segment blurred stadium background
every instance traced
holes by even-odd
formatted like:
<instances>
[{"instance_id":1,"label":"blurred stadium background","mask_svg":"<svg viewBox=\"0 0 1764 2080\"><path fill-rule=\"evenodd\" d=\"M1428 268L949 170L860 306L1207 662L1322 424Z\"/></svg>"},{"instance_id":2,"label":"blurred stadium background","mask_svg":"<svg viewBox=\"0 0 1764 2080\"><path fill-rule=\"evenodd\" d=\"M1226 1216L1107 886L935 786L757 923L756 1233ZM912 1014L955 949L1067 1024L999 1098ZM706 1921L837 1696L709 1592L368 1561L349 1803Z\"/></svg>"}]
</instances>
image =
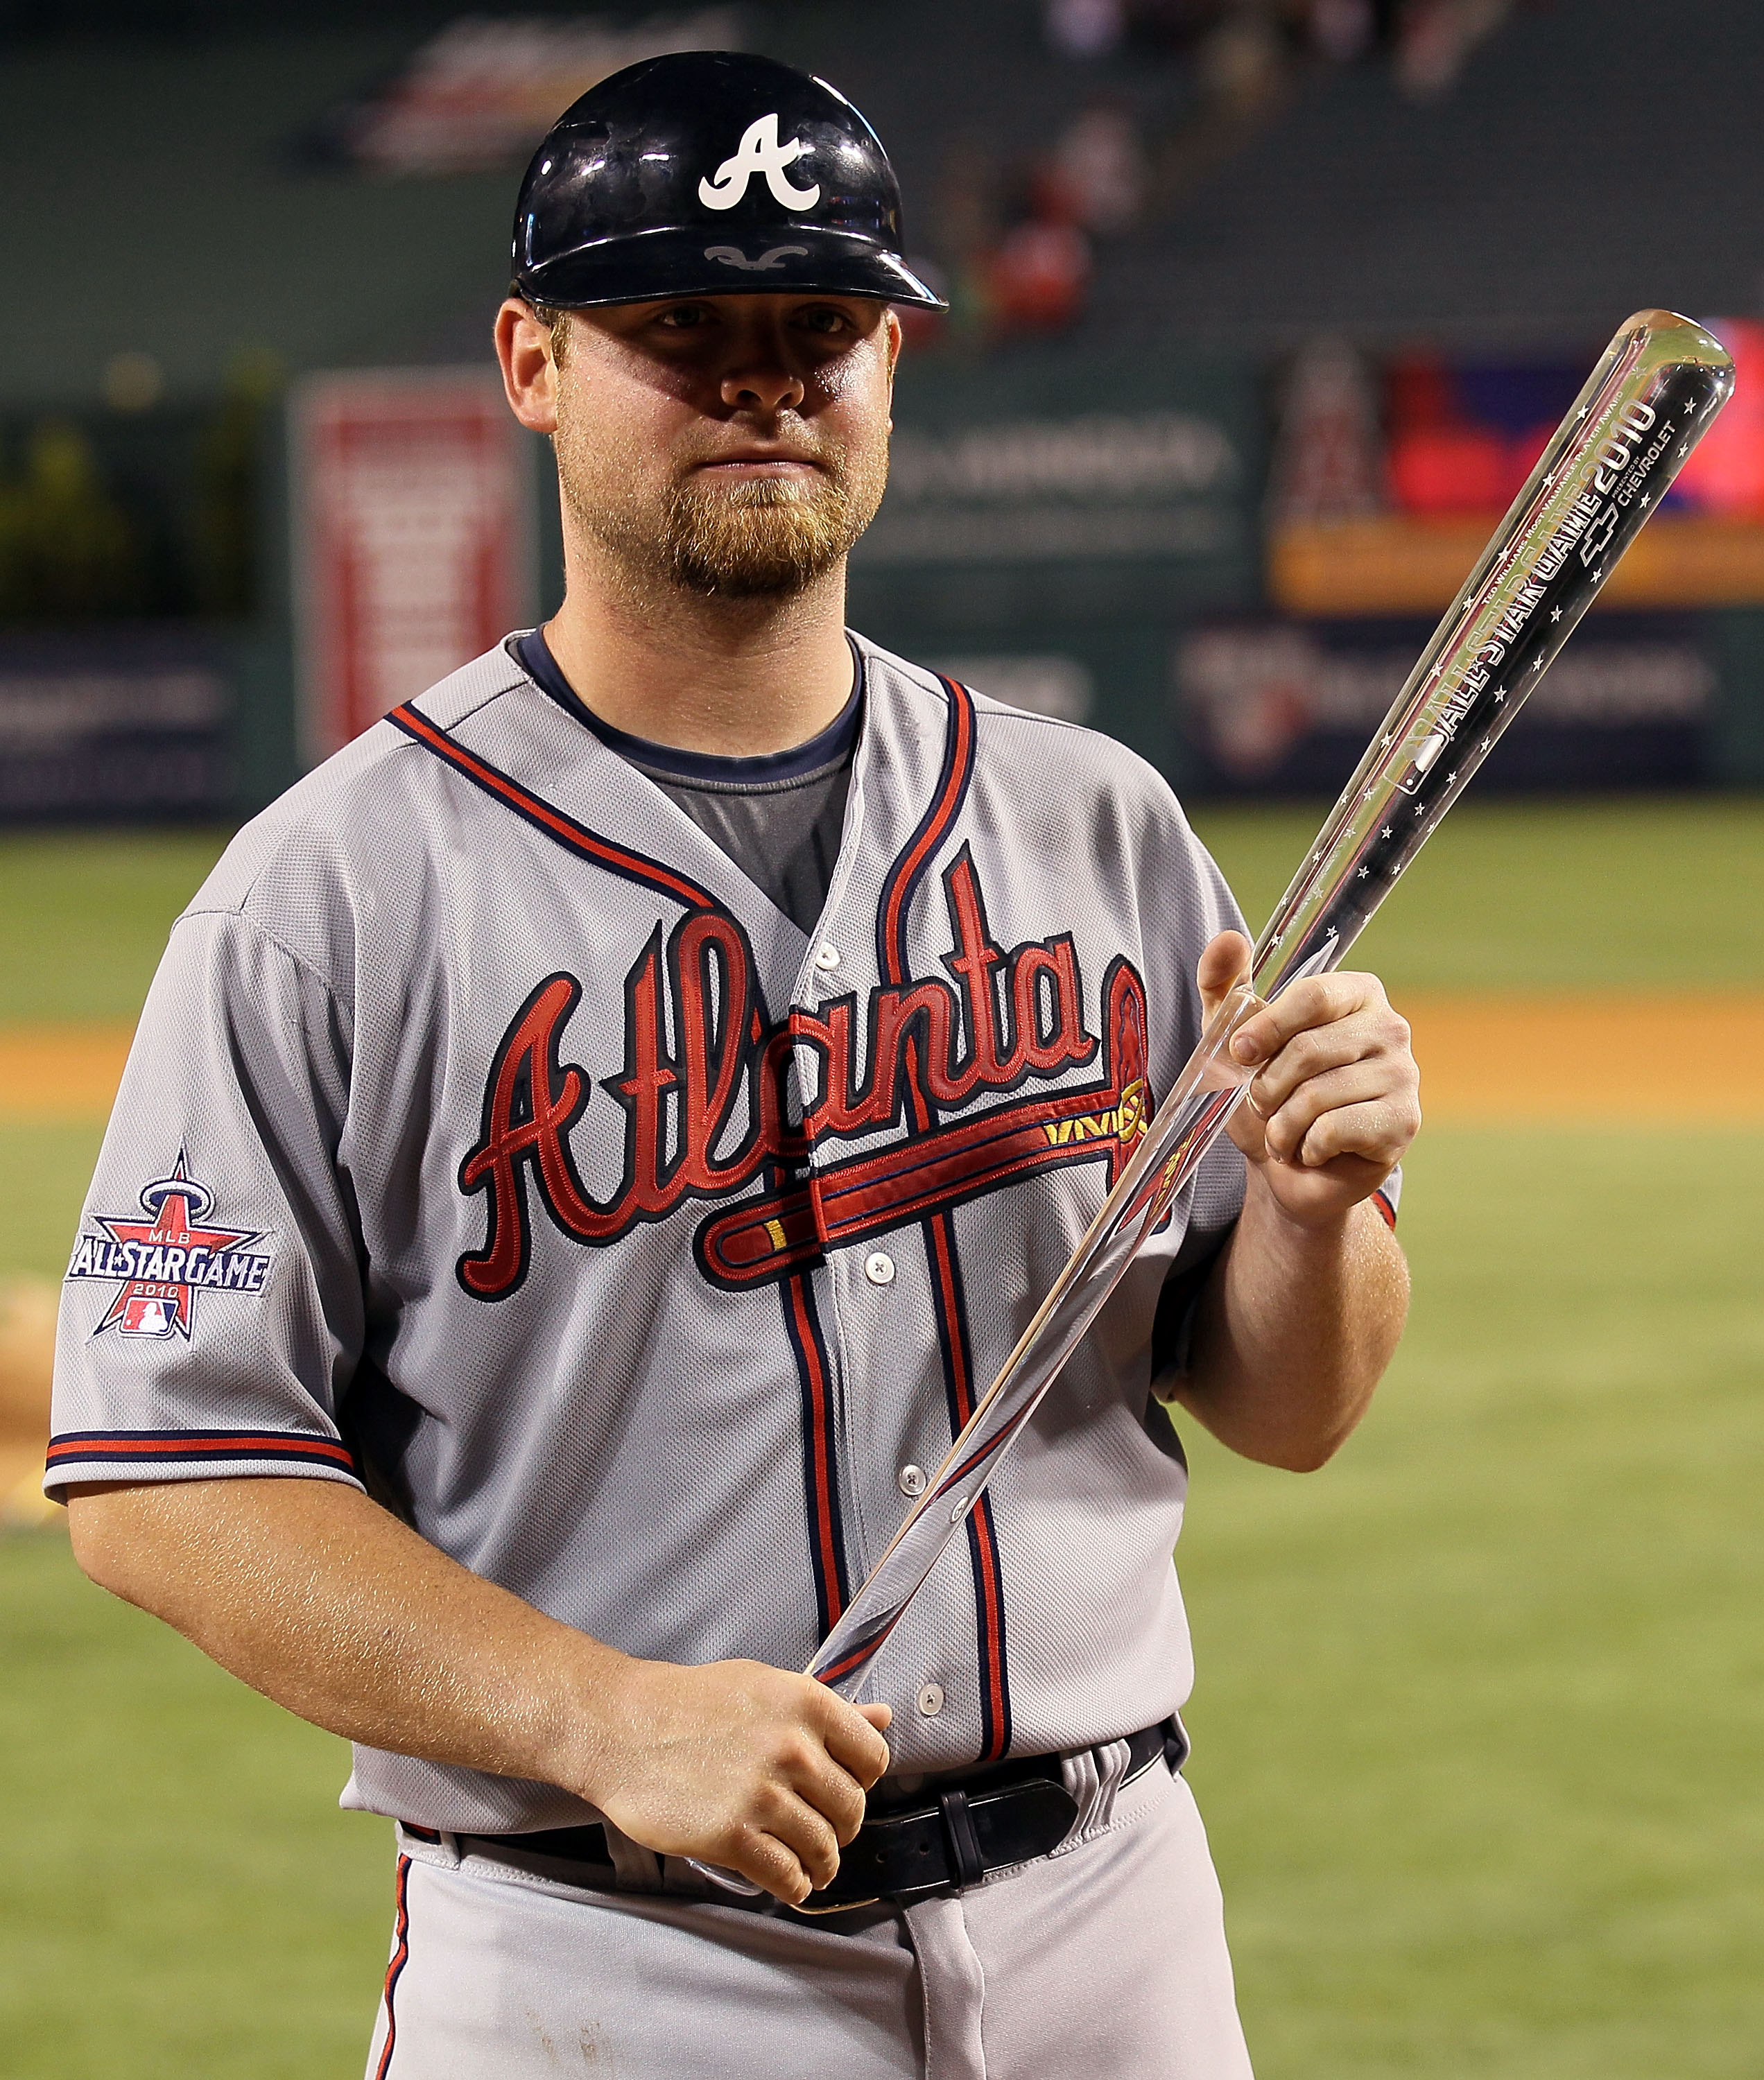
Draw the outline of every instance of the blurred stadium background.
<instances>
[{"instance_id":1,"label":"blurred stadium background","mask_svg":"<svg viewBox=\"0 0 1764 2080\"><path fill-rule=\"evenodd\" d=\"M1371 1422L1334 1469L1300 1483L1197 1445L1184 1568L1201 1654L1193 1767L1226 1883L1246 2023L1262 2080L1752 2080L1764 2044L1764 1648L1757 1622L1764 1322L1756 1259L1764 1124L1764 10L1724 0L897 0L885 8L806 0L461 17L458 1L8 0L0 8L0 2072L35 2076L306 2076L359 2070L390 1922L385 1830L334 1810L342 1754L74 1576L58 1522L35 1507L52 1301L130 1028L168 925L235 825L328 748L557 597L556 496L544 454L503 419L487 349L515 178L536 133L597 76L656 49L744 44L824 73L872 117L902 171L912 238L954 308L912 327L889 497L854 568L855 623L1007 699L1090 721L1168 773L1258 922L1430 626L1606 338L1632 308L1668 304L1711 322L1740 361L1738 398L1551 679L1365 944L1418 1030L1430 1114L1403 1209L1418 1285L1413 1327Z\"/></svg>"}]
</instances>

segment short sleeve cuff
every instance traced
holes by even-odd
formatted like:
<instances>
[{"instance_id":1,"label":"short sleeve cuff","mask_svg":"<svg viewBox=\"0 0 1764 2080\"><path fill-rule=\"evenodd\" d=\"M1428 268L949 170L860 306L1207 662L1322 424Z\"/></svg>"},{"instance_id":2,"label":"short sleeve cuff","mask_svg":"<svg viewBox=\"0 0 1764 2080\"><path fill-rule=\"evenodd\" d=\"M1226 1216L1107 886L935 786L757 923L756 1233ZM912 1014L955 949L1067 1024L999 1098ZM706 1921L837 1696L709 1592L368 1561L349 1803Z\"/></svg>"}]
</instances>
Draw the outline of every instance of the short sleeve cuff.
<instances>
[{"instance_id":1,"label":"short sleeve cuff","mask_svg":"<svg viewBox=\"0 0 1764 2080\"><path fill-rule=\"evenodd\" d=\"M223 1429L155 1431L132 1430L69 1432L52 1437L46 1462L44 1491L52 1500L63 1501L68 1487L88 1482L142 1482L263 1475L334 1479L363 1487L354 1455L340 1440L309 1432Z\"/></svg>"}]
</instances>

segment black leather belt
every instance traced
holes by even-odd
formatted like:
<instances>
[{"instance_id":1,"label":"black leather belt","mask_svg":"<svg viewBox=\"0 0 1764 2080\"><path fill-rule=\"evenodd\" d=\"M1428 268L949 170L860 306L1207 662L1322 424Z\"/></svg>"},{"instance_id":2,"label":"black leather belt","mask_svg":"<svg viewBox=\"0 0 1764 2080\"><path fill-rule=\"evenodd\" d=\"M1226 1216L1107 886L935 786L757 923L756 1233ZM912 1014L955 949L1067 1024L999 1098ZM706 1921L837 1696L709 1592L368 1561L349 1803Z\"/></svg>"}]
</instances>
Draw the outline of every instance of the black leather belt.
<instances>
[{"instance_id":1,"label":"black leather belt","mask_svg":"<svg viewBox=\"0 0 1764 2080\"><path fill-rule=\"evenodd\" d=\"M976 1884L991 1871L1046 1856L1065 1839L1078 1817L1078 1805L1065 1786L1060 1756L1030 1757L960 1779L932 1783L911 1801L891 1806L874 1805L855 1840L843 1851L833 1883L792 1911L811 1914L836 1913L882 1901L901 1904L938 1891ZM594 1889L616 1889L615 1871L602 1826L594 1825L512 1835L460 1836L462 1848L512 1851L564 1860L582 1868L581 1882ZM1124 1788L1161 1759L1179 1771L1189 1745L1179 1721L1172 1719L1130 1736Z\"/></svg>"}]
</instances>

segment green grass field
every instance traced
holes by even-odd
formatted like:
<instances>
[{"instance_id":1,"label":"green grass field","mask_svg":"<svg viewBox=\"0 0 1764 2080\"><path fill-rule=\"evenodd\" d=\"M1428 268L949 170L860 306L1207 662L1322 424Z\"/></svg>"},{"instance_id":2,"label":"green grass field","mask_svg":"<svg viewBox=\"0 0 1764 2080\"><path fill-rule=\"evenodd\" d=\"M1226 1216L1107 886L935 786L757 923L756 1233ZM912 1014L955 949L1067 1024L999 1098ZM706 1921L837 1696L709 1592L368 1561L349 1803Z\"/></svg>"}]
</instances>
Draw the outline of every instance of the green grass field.
<instances>
[{"instance_id":1,"label":"green grass field","mask_svg":"<svg viewBox=\"0 0 1764 2080\"><path fill-rule=\"evenodd\" d=\"M1403 1225L1418 1288L1412 1327L1370 1421L1334 1466L1302 1481L1248 1466L1194 1438L1194 1498L1181 1557L1200 1659L1191 1768L1226 1886L1244 2013L1262 2080L1753 2080L1763 2070L1764 1633L1757 1620L1764 1456L1764 1306L1756 1264L1764 1134L1637 1129L1627 1133L1429 1130L1408 1164ZM56 1532L0 1539L0 1722L10 1884L0 1888L0 2073L27 2080L265 2080L359 2073L389 1931L389 1850L383 1824L335 1812L344 1751L245 1691L163 1629L82 1583ZM1395 989L1756 988L1764 975L1764 806L1713 801L1460 810L1363 942ZM0 1021L129 1016L173 913L215 848L195 838L0 842ZM60 1268L96 1131L16 1126L0 1132L0 1269ZM1312 811L1211 811L1198 819L1258 923L1317 821Z\"/></svg>"}]
</instances>

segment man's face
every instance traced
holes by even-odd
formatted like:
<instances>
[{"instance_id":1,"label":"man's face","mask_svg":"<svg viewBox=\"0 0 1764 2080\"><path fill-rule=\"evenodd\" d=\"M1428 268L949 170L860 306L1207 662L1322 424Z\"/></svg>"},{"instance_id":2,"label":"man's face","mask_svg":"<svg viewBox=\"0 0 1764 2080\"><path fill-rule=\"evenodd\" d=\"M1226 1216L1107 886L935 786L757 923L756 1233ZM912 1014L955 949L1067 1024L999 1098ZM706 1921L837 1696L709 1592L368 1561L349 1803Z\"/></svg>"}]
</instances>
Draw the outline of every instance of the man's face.
<instances>
[{"instance_id":1,"label":"man's face","mask_svg":"<svg viewBox=\"0 0 1764 2080\"><path fill-rule=\"evenodd\" d=\"M885 486L892 366L899 341L898 322L882 303L866 298L772 293L660 301L573 312L562 366L556 371L556 455L564 500L578 525L613 553L641 588L660 582L702 594L754 599L798 593L844 556L872 518Z\"/></svg>"}]
</instances>

